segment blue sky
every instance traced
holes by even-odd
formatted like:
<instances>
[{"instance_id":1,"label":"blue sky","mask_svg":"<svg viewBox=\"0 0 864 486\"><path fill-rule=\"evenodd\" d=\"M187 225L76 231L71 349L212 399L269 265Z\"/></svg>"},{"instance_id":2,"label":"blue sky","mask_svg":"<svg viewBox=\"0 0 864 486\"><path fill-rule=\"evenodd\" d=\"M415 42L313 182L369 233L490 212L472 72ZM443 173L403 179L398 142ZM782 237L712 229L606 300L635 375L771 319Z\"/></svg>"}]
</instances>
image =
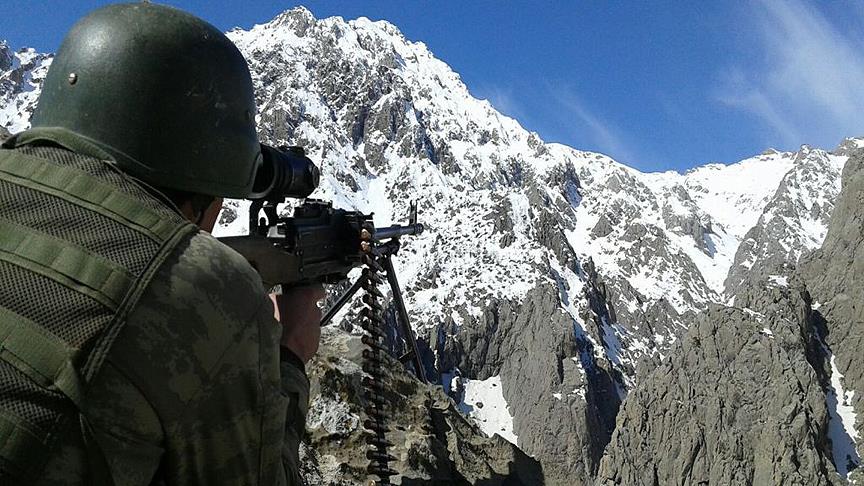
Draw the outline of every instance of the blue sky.
<instances>
[{"instance_id":1,"label":"blue sky","mask_svg":"<svg viewBox=\"0 0 864 486\"><path fill-rule=\"evenodd\" d=\"M734 162L769 148L794 149L804 143L832 149L846 136L864 136L864 4L849 0L815 3L797 1L705 2L675 1L628 2L524 1L329 1L300 2L320 18L338 15L349 19L361 16L393 22L410 40L421 41L457 72L476 97L489 99L493 105L548 141L560 142L578 148L603 152L642 170L682 170L709 162ZM0 35L14 47L31 46L43 51L54 51L73 22L94 7L111 2L85 1L6 0L0 22ZM224 30L261 23L298 4L292 1L167 0L163 2L195 13Z\"/></svg>"}]
</instances>

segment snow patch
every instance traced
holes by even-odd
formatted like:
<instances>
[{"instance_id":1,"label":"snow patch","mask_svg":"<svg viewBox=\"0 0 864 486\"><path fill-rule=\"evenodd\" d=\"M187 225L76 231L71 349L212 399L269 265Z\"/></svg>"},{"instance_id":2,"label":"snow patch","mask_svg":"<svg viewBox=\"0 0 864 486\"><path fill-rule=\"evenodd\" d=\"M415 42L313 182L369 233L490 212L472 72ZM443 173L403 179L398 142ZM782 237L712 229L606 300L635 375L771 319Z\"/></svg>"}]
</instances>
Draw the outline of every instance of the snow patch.
<instances>
[{"instance_id":1,"label":"snow patch","mask_svg":"<svg viewBox=\"0 0 864 486\"><path fill-rule=\"evenodd\" d=\"M518 438L513 431L513 418L509 411L508 406L503 396L503 391L500 376L493 376L483 380L477 380L463 379L464 392L458 407L461 412L472 418L475 422L488 437L497 434L516 446Z\"/></svg>"},{"instance_id":2,"label":"snow patch","mask_svg":"<svg viewBox=\"0 0 864 486\"><path fill-rule=\"evenodd\" d=\"M826 398L830 416L828 433L832 446L833 461L837 471L843 478L847 478L849 472L859 467L861 460L856 448L856 440L860 437L855 427L857 416L852 405L852 399L855 391L845 391L842 382L843 377L836 365L835 357L823 342L823 348L830 358L831 371L830 386Z\"/></svg>"}]
</instances>

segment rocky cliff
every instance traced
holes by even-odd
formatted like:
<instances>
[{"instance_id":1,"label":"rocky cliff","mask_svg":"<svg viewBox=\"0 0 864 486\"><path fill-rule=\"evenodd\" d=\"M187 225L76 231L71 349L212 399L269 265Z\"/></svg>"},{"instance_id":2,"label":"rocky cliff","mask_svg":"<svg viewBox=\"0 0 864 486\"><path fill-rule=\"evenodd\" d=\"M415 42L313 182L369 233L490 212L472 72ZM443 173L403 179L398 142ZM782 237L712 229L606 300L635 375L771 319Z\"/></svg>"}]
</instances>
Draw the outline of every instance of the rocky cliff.
<instances>
[{"instance_id":1,"label":"rocky cliff","mask_svg":"<svg viewBox=\"0 0 864 486\"><path fill-rule=\"evenodd\" d=\"M821 248L802 259L802 271L815 301L813 307L824 321L824 335L836 389L841 391L834 396L834 401L842 413L843 430L838 430L840 445L845 446L837 457L838 462L860 463L861 439L864 434L864 423L859 418L864 411L864 401L860 398L864 390L864 369L862 360L864 345L864 265L864 151L855 151L843 171L843 188L838 198L825 241ZM863 484L864 478L858 478Z\"/></svg>"},{"instance_id":2,"label":"rocky cliff","mask_svg":"<svg viewBox=\"0 0 864 486\"><path fill-rule=\"evenodd\" d=\"M398 420L391 424L388 439L395 444L389 452L399 459L391 467L400 472L399 485L467 485L471 484L527 486L545 483L540 463L499 436L487 437L457 409L456 405L439 387L424 385L403 371L395 360L389 364L387 376L388 392L385 398L388 408ZM305 470L304 475L310 484L346 485L364 484L367 478L366 467L368 463L362 423L364 418L361 406L363 399L361 380L364 374L358 365L364 346L358 337L331 328L322 338L322 350L309 364L312 398L307 423L310 433L301 451Z\"/></svg>"},{"instance_id":3,"label":"rocky cliff","mask_svg":"<svg viewBox=\"0 0 864 486\"><path fill-rule=\"evenodd\" d=\"M646 376L628 396L596 478L599 485L730 484L771 485L823 485L843 483L833 465L828 433L829 413L825 391L827 387L826 360L820 344L817 321L811 313L809 296L798 281L786 286L772 286L766 281L762 290L739 308L712 306L698 318L660 366Z\"/></svg>"},{"instance_id":4,"label":"rocky cliff","mask_svg":"<svg viewBox=\"0 0 864 486\"><path fill-rule=\"evenodd\" d=\"M758 238L774 217L785 220L772 228L775 235L788 234L790 220L774 214L770 203L758 226L749 232L754 244L738 249L738 256L763 254L763 263L749 272L730 272L730 279L739 278L730 288L736 307L712 306L701 314L657 369L640 378L625 402L598 472L597 484L659 485L664 484L862 484L859 449L862 423L856 419L862 404L855 392L861 389L860 357L864 294L864 199L864 152L855 146L846 149L851 156L843 169L842 189L835 201L813 202L811 215L817 217L822 208L834 206L823 245L811 253L804 250L819 240L792 245ZM832 172L829 166L810 176L812 181ZM803 259L781 257L789 252L804 253ZM783 180L799 176L800 171L791 171ZM789 192L784 182L777 194Z\"/></svg>"}]
</instances>

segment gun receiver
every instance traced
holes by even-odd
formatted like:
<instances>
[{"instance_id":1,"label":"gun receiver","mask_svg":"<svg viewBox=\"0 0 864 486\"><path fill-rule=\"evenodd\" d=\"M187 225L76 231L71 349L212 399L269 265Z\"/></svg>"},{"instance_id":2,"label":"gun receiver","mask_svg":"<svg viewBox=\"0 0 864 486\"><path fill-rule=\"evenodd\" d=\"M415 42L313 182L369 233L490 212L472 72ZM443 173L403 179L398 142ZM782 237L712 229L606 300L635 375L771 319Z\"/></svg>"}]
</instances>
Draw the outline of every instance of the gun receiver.
<instances>
[{"instance_id":1,"label":"gun receiver","mask_svg":"<svg viewBox=\"0 0 864 486\"><path fill-rule=\"evenodd\" d=\"M372 216L357 212L333 208L330 202L310 199L294 209L293 217L278 217L275 202L254 201L250 207L249 220L250 231L248 235L218 238L223 242L245 257L258 272L267 287L278 285L294 286L315 283L336 283L347 278L348 273L354 268L363 265L363 255L372 248L372 243L408 235L420 234L424 229L423 225L416 222L416 209L412 209L412 221L407 225L397 225L381 228L375 228ZM262 208L266 217L257 218Z\"/></svg>"}]
</instances>

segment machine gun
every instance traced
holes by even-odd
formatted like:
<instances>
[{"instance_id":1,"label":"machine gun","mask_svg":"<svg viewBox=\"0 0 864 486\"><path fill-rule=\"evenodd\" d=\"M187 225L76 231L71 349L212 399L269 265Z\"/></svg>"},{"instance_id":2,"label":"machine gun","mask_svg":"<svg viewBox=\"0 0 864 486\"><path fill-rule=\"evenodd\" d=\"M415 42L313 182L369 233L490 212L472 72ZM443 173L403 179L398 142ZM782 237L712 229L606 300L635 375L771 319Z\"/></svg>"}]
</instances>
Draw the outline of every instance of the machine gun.
<instances>
[{"instance_id":1,"label":"machine gun","mask_svg":"<svg viewBox=\"0 0 864 486\"><path fill-rule=\"evenodd\" d=\"M408 224L376 228L371 214L334 208L330 202L307 199L294 208L293 216L286 217L278 215L278 206L290 198L306 198L318 186L320 174L317 168L300 147L287 147L280 150L262 144L262 159L250 199L248 235L218 238L243 255L258 272L266 286L296 286L317 283L336 283L346 280L351 269L363 267L361 275L322 317L321 325L327 325L337 313L360 289L364 290L361 326L366 332L361 341L369 347L363 353L363 369L368 375L362 381L365 389L367 442L372 448L366 453L370 461L367 471L379 477L379 484L390 484L389 477L397 474L387 465L396 459L386 453L389 442L385 440L387 414L384 409L383 356L388 351L384 341L386 334L382 303L383 295L378 288L383 274L390 286L399 322L409 352L398 358L404 364L411 363L418 380L427 382L391 258L399 252L401 236L419 235L425 226L417 222L416 205L412 205Z\"/></svg>"}]
</instances>

